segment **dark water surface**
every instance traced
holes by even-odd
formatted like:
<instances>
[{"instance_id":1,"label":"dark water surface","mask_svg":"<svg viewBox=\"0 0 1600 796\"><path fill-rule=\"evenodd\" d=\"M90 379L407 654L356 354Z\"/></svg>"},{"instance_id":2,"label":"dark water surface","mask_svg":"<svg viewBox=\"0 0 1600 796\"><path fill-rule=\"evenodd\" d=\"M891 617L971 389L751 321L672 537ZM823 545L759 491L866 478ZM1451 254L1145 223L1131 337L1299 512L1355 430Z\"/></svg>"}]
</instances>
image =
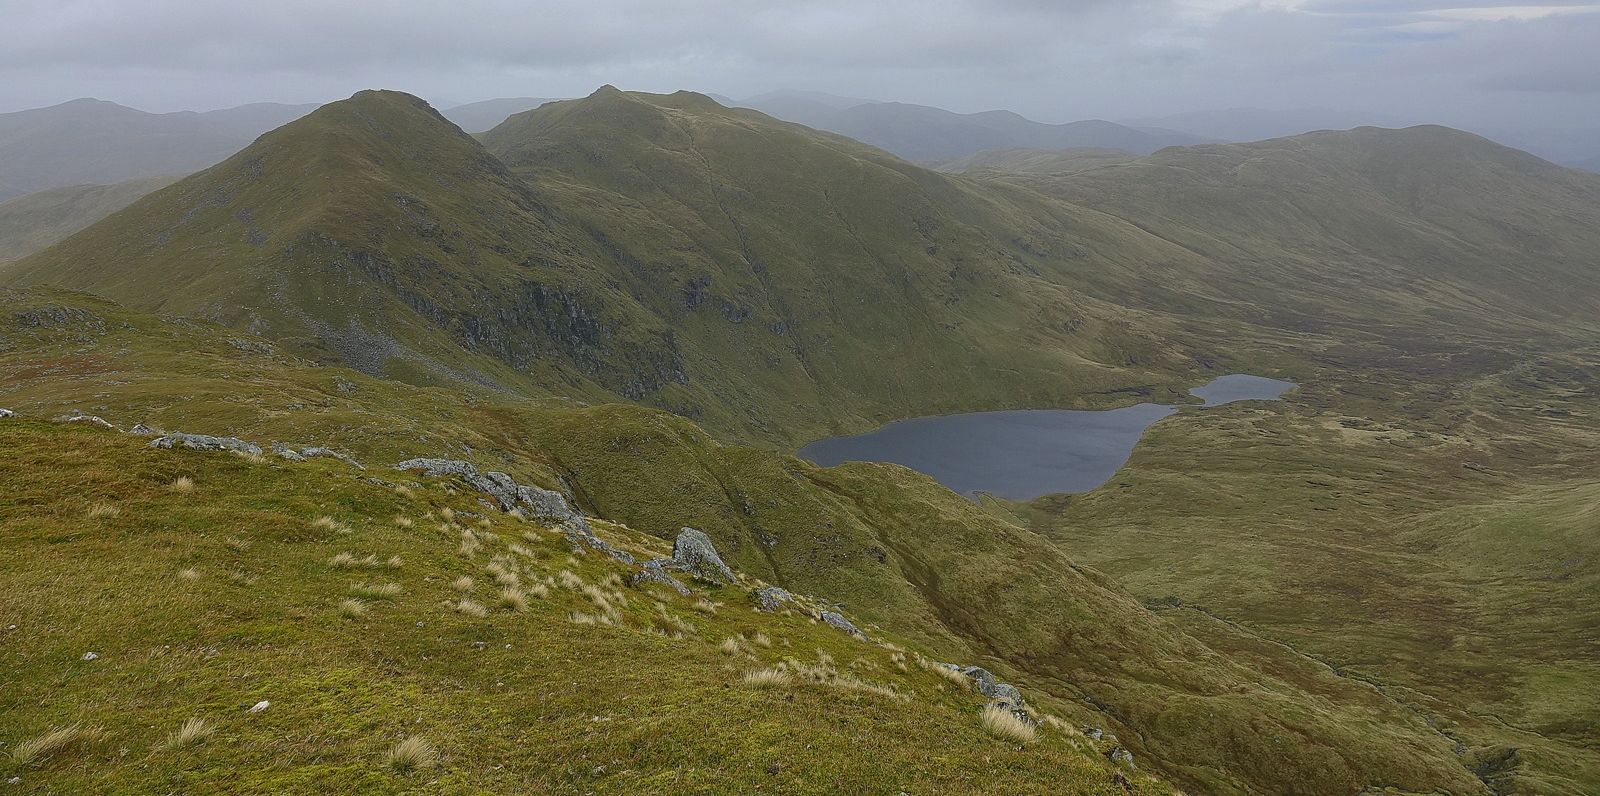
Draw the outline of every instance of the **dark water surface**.
<instances>
[{"instance_id":1,"label":"dark water surface","mask_svg":"<svg viewBox=\"0 0 1600 796\"><path fill-rule=\"evenodd\" d=\"M1147 403L1118 409L1096 411L1028 410L986 412L918 418L896 422L866 434L820 440L803 447L797 455L826 467L848 461L878 461L898 463L927 474L954 491L970 496L983 491L1008 499L1029 500L1050 493L1089 491L1106 482L1127 460L1144 431L1157 420L1177 412L1177 407ZM1290 382L1242 374L1223 376L1190 391L1209 407L1241 400L1274 400L1297 385Z\"/></svg>"}]
</instances>

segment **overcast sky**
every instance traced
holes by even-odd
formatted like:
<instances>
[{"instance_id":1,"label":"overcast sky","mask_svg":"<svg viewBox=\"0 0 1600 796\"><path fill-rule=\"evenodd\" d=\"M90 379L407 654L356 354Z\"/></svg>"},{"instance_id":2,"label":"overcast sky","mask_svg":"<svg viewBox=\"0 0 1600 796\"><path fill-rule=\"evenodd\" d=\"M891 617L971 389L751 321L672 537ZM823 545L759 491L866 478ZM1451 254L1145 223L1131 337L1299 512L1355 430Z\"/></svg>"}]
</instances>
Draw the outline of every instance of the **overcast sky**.
<instances>
[{"instance_id":1,"label":"overcast sky","mask_svg":"<svg viewBox=\"0 0 1600 796\"><path fill-rule=\"evenodd\" d=\"M217 108L255 101L308 102L341 98L365 87L401 88L441 105L502 96L577 96L605 83L653 92L686 88L740 97L785 87L930 104L967 112L1003 106L1045 121L1137 117L1225 107L1330 108L1461 125L1600 126L1600 2L1458 0L927 0L921 3L842 0L250 0L0 0L0 112L92 96L155 111Z\"/></svg>"}]
</instances>

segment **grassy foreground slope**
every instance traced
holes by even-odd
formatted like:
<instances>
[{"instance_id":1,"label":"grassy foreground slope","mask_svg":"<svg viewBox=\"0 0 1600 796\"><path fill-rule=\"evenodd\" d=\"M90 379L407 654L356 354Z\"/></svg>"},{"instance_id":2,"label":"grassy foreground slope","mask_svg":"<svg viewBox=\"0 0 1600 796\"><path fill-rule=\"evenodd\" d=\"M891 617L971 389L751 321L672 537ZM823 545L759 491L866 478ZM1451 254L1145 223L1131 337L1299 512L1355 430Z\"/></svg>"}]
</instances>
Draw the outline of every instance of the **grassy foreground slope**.
<instances>
[{"instance_id":1,"label":"grassy foreground slope","mask_svg":"<svg viewBox=\"0 0 1600 796\"><path fill-rule=\"evenodd\" d=\"M704 528L740 571L842 605L876 637L895 639L931 658L984 665L1021 686L1031 702L1070 724L1105 726L1145 769L1205 793L1352 792L1388 785L1404 792L1485 793L1453 746L1408 707L1292 653L1238 659L1218 651L1243 641L1229 635L1206 644L1141 606L1101 574L1075 565L1058 547L900 467L872 465L819 469L771 452L721 445L680 417L637 407L509 400L486 390L463 392L377 380L343 369L315 367L275 352L267 341L203 323L169 323L79 294L7 291L0 401L30 417L53 417L76 407L128 428L132 423L346 449L385 479L384 464L415 455L461 455L541 485L570 489L582 506L635 546L658 545L684 524ZM63 578L106 578L83 564L95 544L86 513L103 498L156 534L138 556L118 545L131 581L103 592L124 601L154 571L174 588L237 588L226 572L282 579L286 614L207 614L204 633L165 613L173 628L131 625L116 660L154 635L194 633L328 657L330 670L351 671L350 654L393 667L400 639L449 668L436 636L412 627L478 628L439 607L466 565L455 556L459 532L441 533L421 515L446 499L430 487L417 499L362 485L344 465L249 464L234 458L148 451L126 436L30 422L12 426L16 447L40 462L6 474L18 511L7 511L7 531L36 556L6 574L22 585L2 592L59 610L88 611L80 590L48 588ZM414 609L402 615L373 604L367 621L392 621L380 635L351 637L336 612L353 579L326 572L329 557L344 552L407 561L397 572L361 570L358 578L398 582ZM105 721L97 695L63 705L62 667L83 664L62 652L90 641L79 634L24 669L37 685L22 738L56 723ZM628 661L575 664L576 657L516 668L584 686L579 670L650 672L648 650L595 649ZM482 711L512 725L521 712L496 708L474 689L512 676L490 668L495 680L445 677L449 696L433 696L440 711ZM504 642L524 651L531 641L450 630L462 653L500 655ZM1071 764L1060 773L1011 763L1018 787L1075 787ZM368 761L401 730L378 721L343 753ZM168 492L166 483L186 474L217 498L204 503ZM61 485L125 474L107 496ZM274 588L248 592L253 611L274 611ZM728 626L700 636L761 632L780 638L770 626ZM904 776L939 778L906 752ZM369 768L338 756L340 776L365 775ZM352 533L309 525L325 513ZM543 636L539 654L577 643ZM152 717L145 743L173 729ZM149 776L171 776L166 759L151 759ZM578 694L568 708L607 716ZM413 530L392 525L394 513L409 514ZM648 680L682 681L682 667ZM214 503L250 513L206 513ZM118 625L85 621L75 633ZM465 495L447 505L477 512ZM951 721L976 721L952 704ZM687 696L660 711L689 710ZM494 642L484 651L467 649L475 639ZM541 566L566 554L540 552ZM732 608L743 595L716 598Z\"/></svg>"}]
</instances>

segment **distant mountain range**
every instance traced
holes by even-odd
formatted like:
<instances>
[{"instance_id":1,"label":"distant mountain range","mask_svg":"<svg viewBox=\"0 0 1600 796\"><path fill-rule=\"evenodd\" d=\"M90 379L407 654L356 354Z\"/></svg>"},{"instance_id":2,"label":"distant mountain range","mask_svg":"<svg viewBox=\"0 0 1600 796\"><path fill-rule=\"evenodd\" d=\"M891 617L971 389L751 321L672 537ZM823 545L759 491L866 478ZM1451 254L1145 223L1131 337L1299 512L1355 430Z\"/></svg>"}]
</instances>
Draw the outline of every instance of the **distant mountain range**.
<instances>
[{"instance_id":1,"label":"distant mountain range","mask_svg":"<svg viewBox=\"0 0 1600 796\"><path fill-rule=\"evenodd\" d=\"M1039 123L1010 111L999 110L964 114L929 106L892 102L878 102L807 92L773 92L737 102L739 106L818 129L838 133L886 150L908 160L921 162L957 158L987 150L1021 148L1053 150L1084 147L1121 150L1146 155L1167 147L1209 142L1211 138L1155 127L1132 127L1098 119L1058 124Z\"/></svg>"},{"instance_id":2,"label":"distant mountain range","mask_svg":"<svg viewBox=\"0 0 1600 796\"><path fill-rule=\"evenodd\" d=\"M243 148L259 135L309 113L316 105L251 104L219 111L154 114L96 99L79 99L50 107L0 114L0 201L43 189L89 184L110 184L143 177L191 172L214 164Z\"/></svg>"},{"instance_id":3,"label":"distant mountain range","mask_svg":"<svg viewBox=\"0 0 1600 796\"><path fill-rule=\"evenodd\" d=\"M512 115L536 108L554 100L550 98L518 97L492 99L450 106L441 110L441 114L466 132L475 134L487 131L498 125Z\"/></svg>"}]
</instances>

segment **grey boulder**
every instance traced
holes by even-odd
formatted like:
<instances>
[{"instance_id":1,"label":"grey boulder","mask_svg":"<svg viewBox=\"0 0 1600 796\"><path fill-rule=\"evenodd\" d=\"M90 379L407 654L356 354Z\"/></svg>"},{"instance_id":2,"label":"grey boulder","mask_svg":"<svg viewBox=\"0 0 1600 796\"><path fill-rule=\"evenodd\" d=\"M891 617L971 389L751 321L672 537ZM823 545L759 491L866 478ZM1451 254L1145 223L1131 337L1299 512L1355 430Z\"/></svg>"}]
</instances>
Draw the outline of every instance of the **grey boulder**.
<instances>
[{"instance_id":1,"label":"grey boulder","mask_svg":"<svg viewBox=\"0 0 1600 796\"><path fill-rule=\"evenodd\" d=\"M636 587L649 583L655 583L667 586L683 596L687 596L691 592L685 585L667 573L664 565L667 561L663 559L655 559L644 563L640 571L634 574L630 580L630 585Z\"/></svg>"},{"instance_id":2,"label":"grey boulder","mask_svg":"<svg viewBox=\"0 0 1600 796\"><path fill-rule=\"evenodd\" d=\"M780 610L787 604L791 603L795 600L792 595L784 589L774 586L764 586L752 591L752 597L758 609L767 612L775 612Z\"/></svg>"},{"instance_id":3,"label":"grey boulder","mask_svg":"<svg viewBox=\"0 0 1600 796\"><path fill-rule=\"evenodd\" d=\"M860 639L867 639L866 635L841 614L831 611L824 611L819 614L818 618L826 624Z\"/></svg>"},{"instance_id":4,"label":"grey boulder","mask_svg":"<svg viewBox=\"0 0 1600 796\"><path fill-rule=\"evenodd\" d=\"M263 452L260 447L252 443L233 437L219 437L178 432L171 432L155 439L150 443L149 447L165 449L173 449L179 447L202 451L213 451L224 450L251 455L259 455Z\"/></svg>"},{"instance_id":5,"label":"grey boulder","mask_svg":"<svg viewBox=\"0 0 1600 796\"><path fill-rule=\"evenodd\" d=\"M733 572L723 561L715 550L711 540L704 532L694 528L682 527L674 543L671 561L672 568L684 570L697 577L707 581L724 584L734 583L735 579Z\"/></svg>"}]
</instances>

